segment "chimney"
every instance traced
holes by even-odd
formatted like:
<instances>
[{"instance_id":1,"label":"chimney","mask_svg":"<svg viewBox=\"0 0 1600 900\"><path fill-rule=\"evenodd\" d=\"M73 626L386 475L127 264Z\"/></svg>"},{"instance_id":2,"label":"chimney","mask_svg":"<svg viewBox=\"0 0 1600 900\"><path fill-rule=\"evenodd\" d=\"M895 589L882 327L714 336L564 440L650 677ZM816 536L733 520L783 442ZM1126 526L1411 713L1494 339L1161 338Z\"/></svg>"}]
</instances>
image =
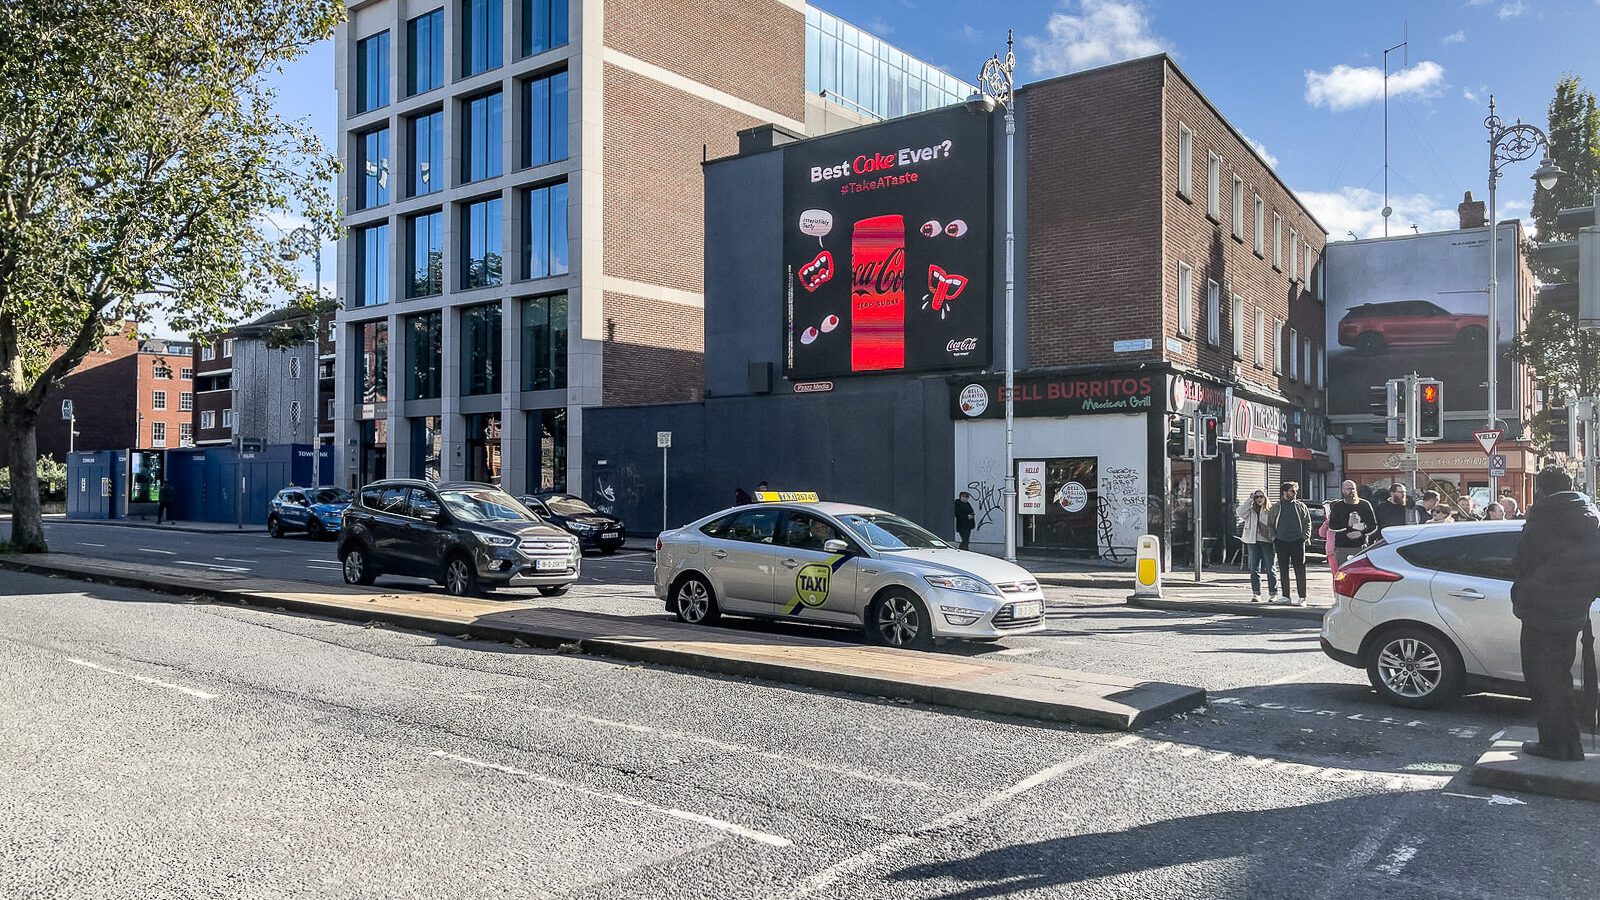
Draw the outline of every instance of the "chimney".
<instances>
[{"instance_id":1,"label":"chimney","mask_svg":"<svg viewBox=\"0 0 1600 900\"><path fill-rule=\"evenodd\" d=\"M1458 207L1458 211L1461 229L1467 229L1483 227L1487 224L1486 211L1486 204L1482 201L1474 201L1471 191L1466 191L1462 202Z\"/></svg>"}]
</instances>

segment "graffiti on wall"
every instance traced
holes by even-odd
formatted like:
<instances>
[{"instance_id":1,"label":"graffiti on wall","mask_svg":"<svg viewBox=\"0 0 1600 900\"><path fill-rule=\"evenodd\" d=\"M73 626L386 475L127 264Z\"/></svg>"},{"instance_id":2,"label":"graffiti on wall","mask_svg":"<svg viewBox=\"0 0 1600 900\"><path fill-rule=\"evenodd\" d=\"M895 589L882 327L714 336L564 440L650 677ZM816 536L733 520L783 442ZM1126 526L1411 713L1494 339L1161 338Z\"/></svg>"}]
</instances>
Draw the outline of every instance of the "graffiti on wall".
<instances>
[{"instance_id":1,"label":"graffiti on wall","mask_svg":"<svg viewBox=\"0 0 1600 900\"><path fill-rule=\"evenodd\" d=\"M1099 499L1096 511L1101 556L1109 562L1118 563L1126 561L1135 554L1139 537L1145 532L1148 520L1147 511L1150 501L1145 492L1143 475L1139 469L1127 466L1109 466L1100 472Z\"/></svg>"},{"instance_id":2,"label":"graffiti on wall","mask_svg":"<svg viewBox=\"0 0 1600 900\"><path fill-rule=\"evenodd\" d=\"M982 481L970 481L966 488L972 499L972 504L976 513L976 530L981 530L990 524L998 520L998 516L1002 514L1003 505L1002 490L1000 486Z\"/></svg>"}]
</instances>

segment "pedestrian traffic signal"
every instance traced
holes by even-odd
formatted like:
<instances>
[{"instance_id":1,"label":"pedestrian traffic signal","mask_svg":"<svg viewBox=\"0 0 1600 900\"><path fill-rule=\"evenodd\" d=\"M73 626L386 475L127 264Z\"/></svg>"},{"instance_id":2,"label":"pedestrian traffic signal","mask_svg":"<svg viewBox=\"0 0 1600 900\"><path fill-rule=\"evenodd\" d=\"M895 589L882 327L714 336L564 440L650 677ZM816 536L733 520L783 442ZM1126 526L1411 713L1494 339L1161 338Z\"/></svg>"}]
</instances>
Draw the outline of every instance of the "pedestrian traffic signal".
<instances>
[{"instance_id":1,"label":"pedestrian traffic signal","mask_svg":"<svg viewBox=\"0 0 1600 900\"><path fill-rule=\"evenodd\" d=\"M1442 382L1431 379L1418 380L1418 431L1417 440L1422 441L1437 441L1443 438Z\"/></svg>"},{"instance_id":2,"label":"pedestrian traffic signal","mask_svg":"<svg viewBox=\"0 0 1600 900\"><path fill-rule=\"evenodd\" d=\"M1191 437L1189 433L1189 419L1184 416L1176 416L1170 422L1167 443L1167 454L1170 458L1181 459L1191 459L1193 454Z\"/></svg>"},{"instance_id":3,"label":"pedestrian traffic signal","mask_svg":"<svg viewBox=\"0 0 1600 900\"><path fill-rule=\"evenodd\" d=\"M1215 459L1219 454L1218 444L1219 438L1219 421L1217 416L1203 416L1202 421L1202 454L1204 459Z\"/></svg>"}]
</instances>

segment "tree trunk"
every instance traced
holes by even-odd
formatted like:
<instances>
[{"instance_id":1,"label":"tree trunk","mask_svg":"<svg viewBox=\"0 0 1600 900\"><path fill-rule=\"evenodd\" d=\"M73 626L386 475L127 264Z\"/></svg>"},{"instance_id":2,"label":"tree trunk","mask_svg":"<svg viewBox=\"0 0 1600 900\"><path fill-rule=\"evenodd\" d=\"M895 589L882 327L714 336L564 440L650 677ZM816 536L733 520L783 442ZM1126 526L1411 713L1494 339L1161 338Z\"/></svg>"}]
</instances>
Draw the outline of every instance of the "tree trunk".
<instances>
[{"instance_id":1,"label":"tree trunk","mask_svg":"<svg viewBox=\"0 0 1600 900\"><path fill-rule=\"evenodd\" d=\"M36 417L27 411L11 409L0 420L8 436L12 502L12 526L10 542L14 549L24 552L47 552L47 547L43 530L37 467Z\"/></svg>"}]
</instances>

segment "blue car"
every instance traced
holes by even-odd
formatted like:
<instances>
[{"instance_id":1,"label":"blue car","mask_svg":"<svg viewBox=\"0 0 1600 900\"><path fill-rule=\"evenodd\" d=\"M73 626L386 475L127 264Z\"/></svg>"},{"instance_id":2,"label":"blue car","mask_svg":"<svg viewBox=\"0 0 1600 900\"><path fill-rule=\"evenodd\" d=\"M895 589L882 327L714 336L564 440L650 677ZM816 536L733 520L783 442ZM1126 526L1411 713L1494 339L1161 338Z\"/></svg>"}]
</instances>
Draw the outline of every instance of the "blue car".
<instances>
[{"instance_id":1,"label":"blue car","mask_svg":"<svg viewBox=\"0 0 1600 900\"><path fill-rule=\"evenodd\" d=\"M290 531L304 531L313 539L326 539L336 537L340 531L343 513L354 497L348 489L332 486L317 488L290 487L282 490L271 500L267 523L268 533L275 538L280 538Z\"/></svg>"}]
</instances>

